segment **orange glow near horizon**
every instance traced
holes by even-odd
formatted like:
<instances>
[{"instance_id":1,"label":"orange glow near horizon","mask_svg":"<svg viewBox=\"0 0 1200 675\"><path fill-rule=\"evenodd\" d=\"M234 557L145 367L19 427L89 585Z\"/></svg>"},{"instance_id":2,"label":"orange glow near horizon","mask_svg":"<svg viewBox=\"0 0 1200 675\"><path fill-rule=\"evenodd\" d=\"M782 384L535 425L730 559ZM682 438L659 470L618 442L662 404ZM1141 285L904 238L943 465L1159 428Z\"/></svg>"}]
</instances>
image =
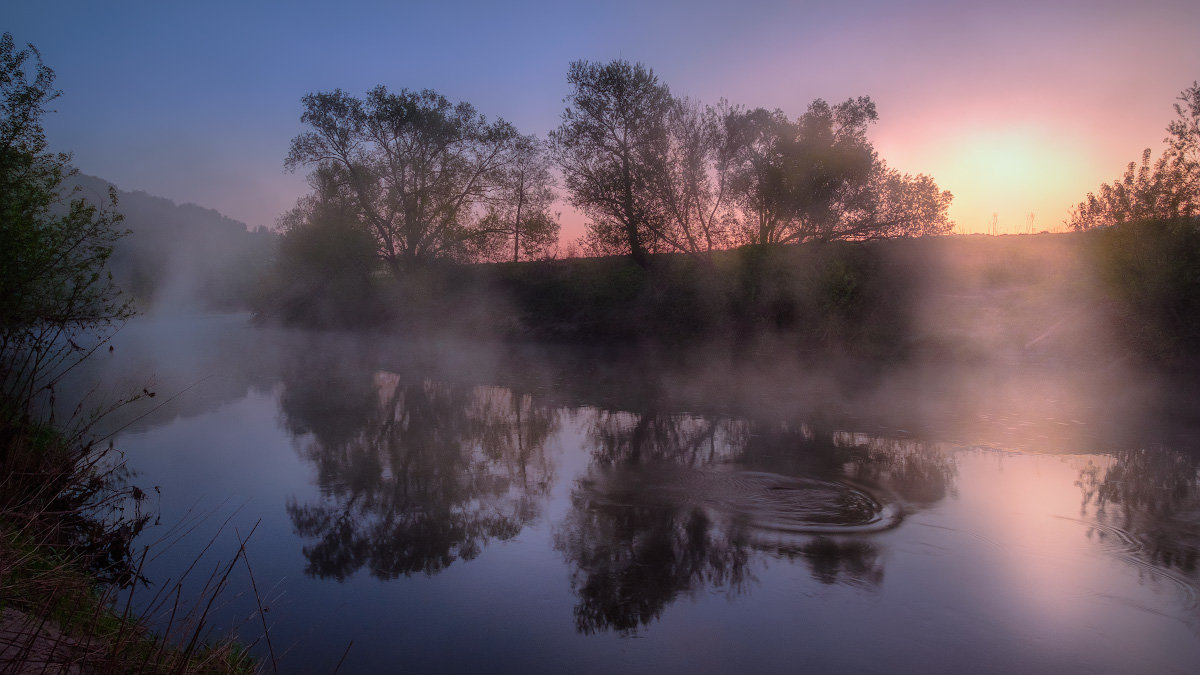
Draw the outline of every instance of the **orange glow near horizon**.
<instances>
[{"instance_id":1,"label":"orange glow near horizon","mask_svg":"<svg viewBox=\"0 0 1200 675\"><path fill-rule=\"evenodd\" d=\"M956 196L949 213L962 232L982 232L990 230L993 214L997 217L997 233L1019 233L1029 229L1029 214L1033 214L1032 231L1061 230L1069 209L1099 184L1088 179L1097 169L1087 166L1077 149L1058 147L1040 134L1016 129L999 133L984 131L972 132L950 147L935 178Z\"/></svg>"},{"instance_id":2,"label":"orange glow near horizon","mask_svg":"<svg viewBox=\"0 0 1200 675\"><path fill-rule=\"evenodd\" d=\"M933 177L941 188L953 192L954 198L949 213L959 233L990 233L994 213L997 221L996 234L1008 234L1064 230L1069 210L1102 183L1116 178L1125 164L1120 161L1098 158L1100 153L1118 155L1117 151L1109 152L1078 139L1057 137L1046 129L1035 126L1016 126L997 123L947 131L935 145L906 139L886 139L877 145L881 154L894 168L913 173L925 173ZM932 131L916 137L935 137Z\"/></svg>"}]
</instances>

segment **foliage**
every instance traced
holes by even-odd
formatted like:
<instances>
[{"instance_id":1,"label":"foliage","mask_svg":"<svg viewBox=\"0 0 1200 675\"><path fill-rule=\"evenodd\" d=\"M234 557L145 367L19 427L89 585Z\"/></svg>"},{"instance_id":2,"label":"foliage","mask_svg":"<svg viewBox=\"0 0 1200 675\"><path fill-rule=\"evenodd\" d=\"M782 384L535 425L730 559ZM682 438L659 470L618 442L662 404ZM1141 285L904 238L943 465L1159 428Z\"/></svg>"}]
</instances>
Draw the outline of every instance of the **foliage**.
<instances>
[{"instance_id":1,"label":"foliage","mask_svg":"<svg viewBox=\"0 0 1200 675\"><path fill-rule=\"evenodd\" d=\"M105 269L114 242L123 234L116 228L122 217L112 211L116 196L110 192L108 208L96 207L64 188L64 181L74 174L69 155L49 153L40 121L48 103L60 94L53 87L54 74L33 47L16 51L11 34L0 37L0 203L0 382L5 425L30 413L38 393L52 387L58 377L101 344L97 341L133 313L129 303L123 300Z\"/></svg>"},{"instance_id":2,"label":"foliage","mask_svg":"<svg viewBox=\"0 0 1200 675\"><path fill-rule=\"evenodd\" d=\"M1120 223L1088 233L1088 253L1118 321L1118 327L1134 352L1153 361L1171 364L1193 361L1200 350L1200 218L1168 220L1148 220Z\"/></svg>"},{"instance_id":3,"label":"foliage","mask_svg":"<svg viewBox=\"0 0 1200 675\"><path fill-rule=\"evenodd\" d=\"M0 628L4 638L3 662L7 672L186 673L254 673L259 669L244 647L229 640L179 646L147 629L147 622L135 615L116 587L99 585L84 561L40 540L31 530L0 520ZM205 627L186 616L194 613L177 605L170 608L178 614L178 628L196 631Z\"/></svg>"},{"instance_id":4,"label":"foliage","mask_svg":"<svg viewBox=\"0 0 1200 675\"><path fill-rule=\"evenodd\" d=\"M930 176L901 174L885 165L866 138L866 126L877 119L874 103L865 96L833 106L817 98L805 114L791 122L782 111L732 109L725 120L734 148L731 170L733 191L744 215L740 225L742 242L764 244L813 241L854 240L947 233L954 228L946 213L953 195L939 190Z\"/></svg>"},{"instance_id":5,"label":"foliage","mask_svg":"<svg viewBox=\"0 0 1200 675\"><path fill-rule=\"evenodd\" d=\"M332 184L357 226L373 234L379 255L394 273L432 259L464 259L471 247L494 233L478 212L482 206L500 198L500 189L520 138L513 126L501 119L490 123L468 103L453 104L433 90L391 92L379 85L360 100L340 90L306 95L301 120L310 130L294 138L285 165L290 170L311 165L324 173L318 182Z\"/></svg>"},{"instance_id":6,"label":"foliage","mask_svg":"<svg viewBox=\"0 0 1200 675\"><path fill-rule=\"evenodd\" d=\"M560 227L556 214L551 214L551 207L556 198L549 160L542 145L536 138L523 136L515 139L510 160L498 173L495 197L489 204L481 225L485 234L474 241L481 259L520 261L522 257L532 259L545 256L558 239Z\"/></svg>"},{"instance_id":7,"label":"foliage","mask_svg":"<svg viewBox=\"0 0 1200 675\"><path fill-rule=\"evenodd\" d=\"M735 218L730 187L730 171L736 150L735 139L724 122L730 113L730 107L723 101L716 109L688 99L676 99L667 116L667 157L658 175L657 193L661 212L657 237L672 250L687 252L706 252L726 248L735 243Z\"/></svg>"},{"instance_id":8,"label":"foliage","mask_svg":"<svg viewBox=\"0 0 1200 675\"><path fill-rule=\"evenodd\" d=\"M1102 184L1098 193L1088 193L1087 198L1075 207L1066 222L1072 229L1081 230L1127 222L1151 219L1170 220L1200 215L1200 83L1195 82L1181 93L1174 107L1177 116L1167 127L1166 148L1157 160L1151 161L1152 149L1144 149L1140 163L1130 162L1122 178L1110 184Z\"/></svg>"},{"instance_id":9,"label":"foliage","mask_svg":"<svg viewBox=\"0 0 1200 675\"><path fill-rule=\"evenodd\" d=\"M723 102L715 108L673 97L648 67L623 61L600 64L573 62L567 77L572 88L560 127L551 134L555 158L563 171L572 204L590 217L586 241L592 254L628 253L643 266L648 252L669 251L700 253L742 244L776 244L811 241L854 240L947 233L954 227L945 214L953 195L940 190L929 176L901 174L885 165L866 138L866 126L877 118L874 103L864 97L832 106L818 98L801 118L791 121L781 111L749 110Z\"/></svg>"},{"instance_id":10,"label":"foliage","mask_svg":"<svg viewBox=\"0 0 1200 675\"><path fill-rule=\"evenodd\" d=\"M54 74L32 46L17 51L10 33L0 38L0 251L0 494L0 515L9 520L38 521L51 514L48 539L57 546L87 550L87 557L105 574L120 574L132 538L146 521L140 516L120 513L137 490L120 488L121 469L108 450L84 439L87 419L75 421L84 428L60 430L53 423L54 387L63 375L101 345L112 330L133 313L104 269L114 241L122 235L115 227L121 216L90 204L63 186L72 173L68 155L48 153L41 122L47 104L60 94L53 87Z\"/></svg>"},{"instance_id":11,"label":"foliage","mask_svg":"<svg viewBox=\"0 0 1200 675\"><path fill-rule=\"evenodd\" d=\"M681 254L662 254L649 271L636 264L629 255L500 266L477 282L494 293L501 293L512 305L518 330L524 335L578 341L647 341L666 344L683 344L771 336L806 350L840 350L870 356L902 350L908 297L901 279L883 264L878 248L866 242L842 242L827 246L758 246L715 252L703 259Z\"/></svg>"},{"instance_id":12,"label":"foliage","mask_svg":"<svg viewBox=\"0 0 1200 675\"><path fill-rule=\"evenodd\" d=\"M642 266L646 265L656 230L661 230L661 216L655 188L663 173L668 147L667 117L674 103L668 87L643 65L619 60L604 64L579 61L571 63L567 80L572 89L559 127L550 135L553 155L563 173L571 204L591 219L586 239L593 252L627 252Z\"/></svg>"},{"instance_id":13,"label":"foliage","mask_svg":"<svg viewBox=\"0 0 1200 675\"><path fill-rule=\"evenodd\" d=\"M315 171L310 181L314 187L313 193L300 199L297 206L279 218L278 225L282 232L275 269L258 302L260 315L273 314L288 322L334 325L357 325L381 318L372 277L378 266L376 240L354 216L354 206L340 189L332 173L322 168Z\"/></svg>"}]
</instances>

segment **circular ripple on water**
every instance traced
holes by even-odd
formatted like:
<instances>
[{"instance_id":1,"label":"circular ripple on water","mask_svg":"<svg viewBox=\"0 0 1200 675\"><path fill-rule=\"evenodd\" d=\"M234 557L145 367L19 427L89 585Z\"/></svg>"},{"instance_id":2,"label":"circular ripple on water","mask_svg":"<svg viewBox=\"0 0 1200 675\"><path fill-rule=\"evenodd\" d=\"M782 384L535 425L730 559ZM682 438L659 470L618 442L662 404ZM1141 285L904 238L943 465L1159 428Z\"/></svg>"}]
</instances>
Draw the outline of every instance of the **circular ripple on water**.
<instances>
[{"instance_id":1,"label":"circular ripple on water","mask_svg":"<svg viewBox=\"0 0 1200 675\"><path fill-rule=\"evenodd\" d=\"M901 514L897 507L878 498L864 488L841 481L807 477L786 476L767 472L733 471L729 472L697 472L689 476L689 492L707 508L724 514L753 529L787 533L841 533L877 531L891 528L899 522Z\"/></svg>"}]
</instances>

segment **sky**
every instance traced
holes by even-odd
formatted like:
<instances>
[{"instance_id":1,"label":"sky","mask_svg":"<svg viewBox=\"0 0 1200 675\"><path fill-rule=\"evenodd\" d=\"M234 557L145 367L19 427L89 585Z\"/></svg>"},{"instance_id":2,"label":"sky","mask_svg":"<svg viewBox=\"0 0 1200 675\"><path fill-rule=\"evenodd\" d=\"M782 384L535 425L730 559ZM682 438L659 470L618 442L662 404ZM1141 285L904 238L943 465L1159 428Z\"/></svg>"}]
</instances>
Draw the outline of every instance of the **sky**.
<instances>
[{"instance_id":1,"label":"sky","mask_svg":"<svg viewBox=\"0 0 1200 675\"><path fill-rule=\"evenodd\" d=\"M303 172L287 175L282 167L291 139L302 131L300 98L307 93L340 88L359 96L380 83L392 90L430 88L542 138L560 122L570 61L623 59L646 64L679 96L782 110L794 118L818 97L833 102L865 95L875 100L880 118L869 134L883 160L903 172L928 174L956 196L949 213L963 232L997 231L1061 229L1069 209L1102 183L1116 180L1145 147L1161 150L1174 99L1200 75L1200 4L1194 0L1127 2L923 2L885 1L753 2L469 2L74 2L10 0L0 12L0 29L38 48L63 94L43 123L52 149L73 152L76 167L121 187L209 207L248 224L270 226L308 190ZM567 211L565 237L581 234L582 221Z\"/></svg>"}]
</instances>

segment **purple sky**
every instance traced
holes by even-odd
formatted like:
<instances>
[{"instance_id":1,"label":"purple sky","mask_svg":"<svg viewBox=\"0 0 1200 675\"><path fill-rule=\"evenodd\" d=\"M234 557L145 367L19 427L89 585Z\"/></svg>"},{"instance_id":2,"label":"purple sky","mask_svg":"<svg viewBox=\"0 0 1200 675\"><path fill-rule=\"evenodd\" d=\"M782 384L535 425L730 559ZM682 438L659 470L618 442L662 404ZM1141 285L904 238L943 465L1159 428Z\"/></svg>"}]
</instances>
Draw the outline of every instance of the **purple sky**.
<instances>
[{"instance_id":1,"label":"purple sky","mask_svg":"<svg viewBox=\"0 0 1200 675\"><path fill-rule=\"evenodd\" d=\"M251 226L269 225L307 189L303 176L282 173L289 140L299 132L300 97L309 92L341 88L360 95L373 86L431 88L542 137L559 122L569 61L624 59L649 64L674 92L714 104L719 98L801 114L812 99L871 95L881 116L871 135L888 164L911 173L928 173L957 196L951 213L964 231L984 231L996 212L1002 232L1022 230L1033 212L1035 229L1060 228L1069 207L1102 182L1114 180L1145 146L1159 151L1176 95L1200 76L1200 3L1194 2L827 2L764 2L452 3L353 2L327 3L15 2L5 7L3 27L18 43L38 46L64 94L44 123L53 148L74 152L77 167L121 186L214 208Z\"/></svg>"}]
</instances>

